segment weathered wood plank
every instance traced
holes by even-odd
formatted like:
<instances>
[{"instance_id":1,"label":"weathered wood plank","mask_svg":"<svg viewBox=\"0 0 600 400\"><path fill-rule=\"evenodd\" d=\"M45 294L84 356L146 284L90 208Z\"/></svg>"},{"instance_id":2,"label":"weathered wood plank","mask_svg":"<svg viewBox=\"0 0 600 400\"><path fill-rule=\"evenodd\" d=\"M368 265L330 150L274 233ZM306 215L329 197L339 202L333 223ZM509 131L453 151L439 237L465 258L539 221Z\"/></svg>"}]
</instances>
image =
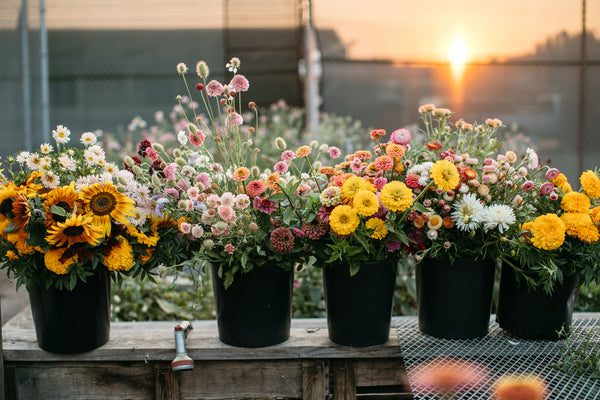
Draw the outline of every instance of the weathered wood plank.
<instances>
[{"instance_id":1,"label":"weathered wood plank","mask_svg":"<svg viewBox=\"0 0 600 400\"><path fill-rule=\"evenodd\" d=\"M402 385L406 386L408 392L408 382L405 368L402 358L395 359L387 359L353 360L355 377L357 386L364 386L368 387L375 386L383 386Z\"/></svg>"},{"instance_id":2,"label":"weathered wood plank","mask_svg":"<svg viewBox=\"0 0 600 400\"><path fill-rule=\"evenodd\" d=\"M354 367L352 363L346 360L336 360L331 363L330 370L332 384L333 398L336 400L356 400L356 385Z\"/></svg>"},{"instance_id":3,"label":"weathered wood plank","mask_svg":"<svg viewBox=\"0 0 600 400\"><path fill-rule=\"evenodd\" d=\"M306 361L302 363L302 391L304 400L324 400L326 395L326 381L325 362L321 361Z\"/></svg>"}]
</instances>

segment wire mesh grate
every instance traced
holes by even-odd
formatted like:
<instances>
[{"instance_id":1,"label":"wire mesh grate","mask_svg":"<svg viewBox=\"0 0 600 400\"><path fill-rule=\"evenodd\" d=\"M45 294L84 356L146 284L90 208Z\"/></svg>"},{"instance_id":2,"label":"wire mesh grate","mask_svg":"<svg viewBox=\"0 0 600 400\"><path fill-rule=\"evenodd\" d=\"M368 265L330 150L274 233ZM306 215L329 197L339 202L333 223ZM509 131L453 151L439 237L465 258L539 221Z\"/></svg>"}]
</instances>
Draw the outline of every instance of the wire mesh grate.
<instances>
[{"instance_id":1,"label":"wire mesh grate","mask_svg":"<svg viewBox=\"0 0 600 400\"><path fill-rule=\"evenodd\" d=\"M485 338L461 340L439 339L422 334L418 329L418 322L416 318L403 317L399 319L395 326L398 330L400 343L409 381L410 382L417 367L438 357L445 357L477 363L485 366L487 373L478 383L476 388L462 394L460 398L474 400L490 400L493 386L502 375L523 376L533 374L538 376L546 382L549 392L548 400L568 399L585 400L600 399L600 380L584 376L563 373L551 366L560 360L560 349L564 341L527 340L514 337L504 332L495 321L491 321L489 333ZM600 342L600 329L598 329L598 319L577 317L572 322L571 344L576 348L583 345L583 342L596 343ZM422 388L413 388L415 400L433 398L433 394Z\"/></svg>"}]
</instances>

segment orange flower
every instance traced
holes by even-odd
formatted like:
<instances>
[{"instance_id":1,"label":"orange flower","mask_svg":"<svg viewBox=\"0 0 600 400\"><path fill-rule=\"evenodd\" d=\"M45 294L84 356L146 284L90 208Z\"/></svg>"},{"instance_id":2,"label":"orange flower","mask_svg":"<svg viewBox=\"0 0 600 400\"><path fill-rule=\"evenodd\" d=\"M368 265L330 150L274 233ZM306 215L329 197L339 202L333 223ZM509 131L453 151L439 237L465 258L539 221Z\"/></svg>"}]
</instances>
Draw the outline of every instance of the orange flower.
<instances>
[{"instance_id":1,"label":"orange flower","mask_svg":"<svg viewBox=\"0 0 600 400\"><path fill-rule=\"evenodd\" d=\"M234 171L232 179L237 182L241 182L246 180L250 175L250 172L248 168L244 167L239 167Z\"/></svg>"},{"instance_id":2,"label":"orange flower","mask_svg":"<svg viewBox=\"0 0 600 400\"><path fill-rule=\"evenodd\" d=\"M425 221L423 217L421 216L417 216L413 221L413 225L418 229L422 228L425 224Z\"/></svg>"},{"instance_id":3,"label":"orange flower","mask_svg":"<svg viewBox=\"0 0 600 400\"><path fill-rule=\"evenodd\" d=\"M455 222L453 218L449 216L445 216L442 221L442 224L444 228L449 229L455 226Z\"/></svg>"},{"instance_id":4,"label":"orange flower","mask_svg":"<svg viewBox=\"0 0 600 400\"><path fill-rule=\"evenodd\" d=\"M356 157L363 161L372 159L372 154L368 151L367 151L361 150L363 151L359 151L355 152L352 158Z\"/></svg>"},{"instance_id":5,"label":"orange flower","mask_svg":"<svg viewBox=\"0 0 600 400\"><path fill-rule=\"evenodd\" d=\"M545 399L547 395L546 384L542 379L536 376L504 376L498 380L494 388L494 399L499 400L541 400Z\"/></svg>"},{"instance_id":6,"label":"orange flower","mask_svg":"<svg viewBox=\"0 0 600 400\"><path fill-rule=\"evenodd\" d=\"M280 177L278 173L272 173L267 177L266 182L267 187L268 187L273 190L278 190L279 188L278 184L280 181Z\"/></svg>"},{"instance_id":7,"label":"orange flower","mask_svg":"<svg viewBox=\"0 0 600 400\"><path fill-rule=\"evenodd\" d=\"M468 389L475 386L485 379L486 373L484 369L476 363L464 360L440 357L428 362L424 363L417 368L411 379L411 385L420 389L443 395L455 393L459 391Z\"/></svg>"},{"instance_id":8,"label":"orange flower","mask_svg":"<svg viewBox=\"0 0 600 400\"><path fill-rule=\"evenodd\" d=\"M426 143L426 147L430 150L441 150L443 147L444 146L440 143L436 141L432 142L430 142Z\"/></svg>"},{"instance_id":9,"label":"orange flower","mask_svg":"<svg viewBox=\"0 0 600 400\"><path fill-rule=\"evenodd\" d=\"M295 152L296 158L300 158L308 156L311 152L311 150L309 146L305 145L297 149L296 154Z\"/></svg>"},{"instance_id":10,"label":"orange flower","mask_svg":"<svg viewBox=\"0 0 600 400\"><path fill-rule=\"evenodd\" d=\"M321 167L318 172L321 174L328 176L332 176L336 173L335 172L334 168L330 167Z\"/></svg>"},{"instance_id":11,"label":"orange flower","mask_svg":"<svg viewBox=\"0 0 600 400\"><path fill-rule=\"evenodd\" d=\"M471 180L476 179L477 175L477 172L474 170L470 168L466 168L464 171L464 174L468 180Z\"/></svg>"},{"instance_id":12,"label":"orange flower","mask_svg":"<svg viewBox=\"0 0 600 400\"><path fill-rule=\"evenodd\" d=\"M390 143L386 148L386 154L391 157L397 159L401 159L405 154L406 149L402 145L393 143Z\"/></svg>"}]
</instances>

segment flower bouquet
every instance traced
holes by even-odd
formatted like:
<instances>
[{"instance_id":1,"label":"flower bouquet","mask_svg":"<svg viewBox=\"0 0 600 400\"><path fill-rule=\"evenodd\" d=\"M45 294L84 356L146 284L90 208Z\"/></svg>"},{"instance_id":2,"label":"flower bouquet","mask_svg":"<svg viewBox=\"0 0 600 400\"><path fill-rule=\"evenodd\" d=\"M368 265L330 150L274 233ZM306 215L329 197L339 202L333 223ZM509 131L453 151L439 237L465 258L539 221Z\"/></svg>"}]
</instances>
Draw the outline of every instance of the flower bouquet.
<instances>
[{"instance_id":1,"label":"flower bouquet","mask_svg":"<svg viewBox=\"0 0 600 400\"><path fill-rule=\"evenodd\" d=\"M40 347L59 352L78 352L102 345L108 338L110 275L118 279L122 273L143 278L150 277L150 270L157 265L154 254L161 232L168 227L168 223L139 213L134 200L125 194L121 181L126 181L126 176L113 164L107 162L94 134L87 132L80 137L83 148L67 147L71 132L60 124L53 133L57 148L47 143L42 144L37 152L23 152L7 158L8 170L3 170L0 192L0 260L10 276L15 277L17 287L24 284L29 291ZM75 317L64 307L76 307L77 321L81 329L104 330L103 334L90 334L93 343L85 343L84 335L77 329L65 328ZM103 308L93 318L85 306L93 303ZM83 342L71 341L72 335L52 331L53 328L75 332ZM54 295L56 307L47 299ZM57 337L44 337L44 330ZM131 223L135 220L140 221L135 228ZM35 307L40 301L44 308Z\"/></svg>"}]
</instances>

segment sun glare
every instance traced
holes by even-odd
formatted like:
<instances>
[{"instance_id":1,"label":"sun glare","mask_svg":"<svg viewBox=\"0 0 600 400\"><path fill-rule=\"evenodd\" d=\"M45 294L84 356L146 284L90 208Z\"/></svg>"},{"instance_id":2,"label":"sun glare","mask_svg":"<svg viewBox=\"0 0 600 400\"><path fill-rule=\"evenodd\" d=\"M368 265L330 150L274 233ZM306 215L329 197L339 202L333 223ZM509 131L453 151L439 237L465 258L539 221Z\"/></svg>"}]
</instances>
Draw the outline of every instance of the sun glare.
<instances>
[{"instance_id":1,"label":"sun glare","mask_svg":"<svg viewBox=\"0 0 600 400\"><path fill-rule=\"evenodd\" d=\"M449 58L452 65L457 67L464 66L467 58L467 49L463 41L457 38L451 45L449 49Z\"/></svg>"}]
</instances>

